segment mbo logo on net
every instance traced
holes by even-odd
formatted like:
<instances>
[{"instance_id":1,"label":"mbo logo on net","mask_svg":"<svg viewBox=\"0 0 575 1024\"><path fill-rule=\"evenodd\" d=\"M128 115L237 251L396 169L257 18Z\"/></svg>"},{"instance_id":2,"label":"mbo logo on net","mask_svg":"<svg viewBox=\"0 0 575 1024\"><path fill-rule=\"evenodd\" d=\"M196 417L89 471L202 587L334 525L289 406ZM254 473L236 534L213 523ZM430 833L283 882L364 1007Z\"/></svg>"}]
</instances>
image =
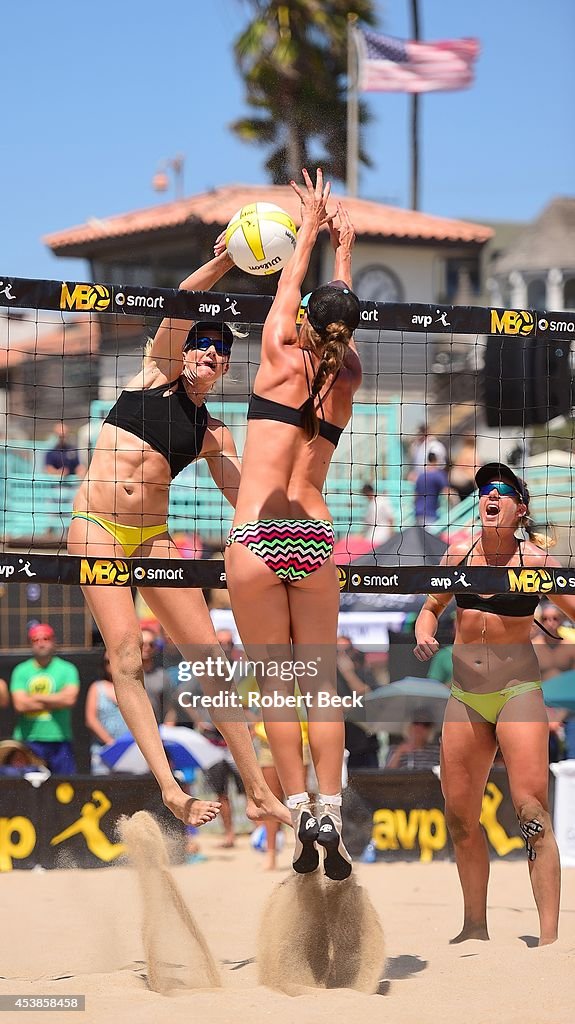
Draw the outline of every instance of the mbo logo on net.
<instances>
[{"instance_id":1,"label":"mbo logo on net","mask_svg":"<svg viewBox=\"0 0 575 1024\"><path fill-rule=\"evenodd\" d=\"M104 586L125 586L130 584L130 569L128 563L119 559L90 559L82 558L80 569L80 584L88 585L92 584Z\"/></svg>"},{"instance_id":2,"label":"mbo logo on net","mask_svg":"<svg viewBox=\"0 0 575 1024\"><path fill-rule=\"evenodd\" d=\"M527 337L533 334L535 329L535 320L533 315L530 311L503 310L491 309L491 335L498 335L520 336Z\"/></svg>"},{"instance_id":3,"label":"mbo logo on net","mask_svg":"<svg viewBox=\"0 0 575 1024\"><path fill-rule=\"evenodd\" d=\"M98 284L76 284L72 286L63 281L61 288L60 301L60 309L64 310L87 311L102 311L107 310L110 304L110 290L106 286Z\"/></svg>"},{"instance_id":4,"label":"mbo logo on net","mask_svg":"<svg viewBox=\"0 0 575 1024\"><path fill-rule=\"evenodd\" d=\"M507 572L511 592L516 592L532 594L541 593L546 593L552 590L554 585L553 577L547 570L541 569L522 569L518 572L513 569L508 569Z\"/></svg>"}]
</instances>

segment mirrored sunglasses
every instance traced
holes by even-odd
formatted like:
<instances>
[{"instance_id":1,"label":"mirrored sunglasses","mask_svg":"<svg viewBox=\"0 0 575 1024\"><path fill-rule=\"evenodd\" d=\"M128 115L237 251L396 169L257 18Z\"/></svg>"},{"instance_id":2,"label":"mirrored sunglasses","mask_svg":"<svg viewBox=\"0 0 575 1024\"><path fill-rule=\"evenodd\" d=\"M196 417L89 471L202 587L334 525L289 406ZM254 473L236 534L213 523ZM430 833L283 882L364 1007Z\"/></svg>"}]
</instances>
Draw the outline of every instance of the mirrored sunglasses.
<instances>
[{"instance_id":1,"label":"mirrored sunglasses","mask_svg":"<svg viewBox=\"0 0 575 1024\"><path fill-rule=\"evenodd\" d=\"M484 496L489 495L494 489L498 492L500 496L512 496L517 498L521 498L515 487L502 481L497 480L486 484L479 488L479 495Z\"/></svg>"},{"instance_id":2,"label":"mirrored sunglasses","mask_svg":"<svg viewBox=\"0 0 575 1024\"><path fill-rule=\"evenodd\" d=\"M195 339L190 339L186 344L185 351L196 349L202 351L207 351L212 345L219 356L230 356L231 352L231 345L222 339L215 339L205 336Z\"/></svg>"}]
</instances>

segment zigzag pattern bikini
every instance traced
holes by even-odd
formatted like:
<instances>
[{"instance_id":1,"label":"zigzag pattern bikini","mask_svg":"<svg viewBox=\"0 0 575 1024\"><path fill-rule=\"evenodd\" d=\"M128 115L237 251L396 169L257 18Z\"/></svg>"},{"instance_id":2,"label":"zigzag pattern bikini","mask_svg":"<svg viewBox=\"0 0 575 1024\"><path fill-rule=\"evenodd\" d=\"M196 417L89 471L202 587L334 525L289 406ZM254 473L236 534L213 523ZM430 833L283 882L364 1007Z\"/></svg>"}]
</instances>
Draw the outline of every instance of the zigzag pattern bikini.
<instances>
[{"instance_id":1,"label":"zigzag pattern bikini","mask_svg":"<svg viewBox=\"0 0 575 1024\"><path fill-rule=\"evenodd\" d=\"M334 544L333 524L329 520L264 519L244 523L232 529L227 540L226 544L239 543L245 546L264 561L283 582L296 582L303 579L321 567L332 555Z\"/></svg>"}]
</instances>

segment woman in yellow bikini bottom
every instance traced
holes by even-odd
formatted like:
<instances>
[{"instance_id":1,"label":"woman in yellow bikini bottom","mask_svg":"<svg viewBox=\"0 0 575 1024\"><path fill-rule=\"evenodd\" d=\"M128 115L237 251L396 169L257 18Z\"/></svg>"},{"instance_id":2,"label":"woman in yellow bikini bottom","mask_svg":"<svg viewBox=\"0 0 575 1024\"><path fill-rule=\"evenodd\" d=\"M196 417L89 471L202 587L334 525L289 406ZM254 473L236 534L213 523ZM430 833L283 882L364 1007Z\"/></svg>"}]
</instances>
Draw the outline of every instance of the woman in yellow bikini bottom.
<instances>
[{"instance_id":1,"label":"woman in yellow bikini bottom","mask_svg":"<svg viewBox=\"0 0 575 1024\"><path fill-rule=\"evenodd\" d=\"M463 690L453 682L451 689L451 694L454 698L472 709L488 722L495 725L503 708L513 698L535 690L541 689L541 681L527 681L492 692L486 693L476 693Z\"/></svg>"},{"instance_id":2,"label":"woman in yellow bikini bottom","mask_svg":"<svg viewBox=\"0 0 575 1024\"><path fill-rule=\"evenodd\" d=\"M114 538L122 547L127 558L131 557L136 550L146 542L167 532L168 528L167 522L149 527L136 527L110 521L96 515L86 512L74 511L71 518L85 519L100 526Z\"/></svg>"},{"instance_id":3,"label":"woman in yellow bikini bottom","mask_svg":"<svg viewBox=\"0 0 575 1024\"><path fill-rule=\"evenodd\" d=\"M431 660L439 647L436 637L439 617L454 596L458 608L453 650L453 684L444 719L441 749L441 783L445 801L445 817L453 843L464 900L463 930L452 941L489 938L487 924L488 848L480 822L485 788L498 747L501 752L509 779L509 789L530 863L530 879L539 915L541 945L557 939L560 897L560 862L550 817L548 795L549 763L549 725L538 679L540 672L531 637L534 615L541 595L530 592L504 592L488 596L474 592L464 570L474 566L491 566L533 576L538 570L561 565L544 550L550 541L534 532L529 515L529 493L524 481L501 462L482 465L475 478L479 494L480 535L470 549L459 541L450 545L442 561L464 585L454 594L429 595L416 621L416 656L422 661ZM569 618L575 618L575 599L558 593L554 599ZM527 532L529 540L517 539L519 528Z\"/></svg>"}]
</instances>

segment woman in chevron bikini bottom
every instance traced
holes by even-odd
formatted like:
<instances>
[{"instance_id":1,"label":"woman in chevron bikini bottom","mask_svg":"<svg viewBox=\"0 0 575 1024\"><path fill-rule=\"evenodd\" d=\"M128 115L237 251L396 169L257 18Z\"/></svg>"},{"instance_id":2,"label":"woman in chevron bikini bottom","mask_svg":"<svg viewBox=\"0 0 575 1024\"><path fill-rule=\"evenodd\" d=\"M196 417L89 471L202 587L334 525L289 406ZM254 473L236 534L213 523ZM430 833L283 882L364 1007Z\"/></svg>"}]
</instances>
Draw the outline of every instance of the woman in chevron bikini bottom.
<instances>
[{"instance_id":1,"label":"woman in chevron bikini bottom","mask_svg":"<svg viewBox=\"0 0 575 1024\"><path fill-rule=\"evenodd\" d=\"M315 188L306 172L303 191L291 183L302 201L302 223L293 257L282 273L274 301L263 329L261 358L248 413L248 428L235 519L226 550L227 578L234 616L249 659L259 662L266 734L292 817L296 839L293 867L299 874L317 870L324 851L324 871L331 879L344 880L351 873L351 861L341 838L341 786L344 740L342 711L335 706L335 658L340 591L333 559L334 532L330 514L322 493L329 465L340 436L350 418L353 396L361 380L361 368L352 335L360 320L359 301L351 290L351 255L355 231L341 203L334 218L328 218L326 207L329 191L318 170ZM335 282L314 290L305 306L300 291L319 229L328 219L335 256ZM318 781L319 803L314 807L307 792L300 723L296 710L295 683L304 699L309 721L309 743Z\"/></svg>"}]
</instances>

